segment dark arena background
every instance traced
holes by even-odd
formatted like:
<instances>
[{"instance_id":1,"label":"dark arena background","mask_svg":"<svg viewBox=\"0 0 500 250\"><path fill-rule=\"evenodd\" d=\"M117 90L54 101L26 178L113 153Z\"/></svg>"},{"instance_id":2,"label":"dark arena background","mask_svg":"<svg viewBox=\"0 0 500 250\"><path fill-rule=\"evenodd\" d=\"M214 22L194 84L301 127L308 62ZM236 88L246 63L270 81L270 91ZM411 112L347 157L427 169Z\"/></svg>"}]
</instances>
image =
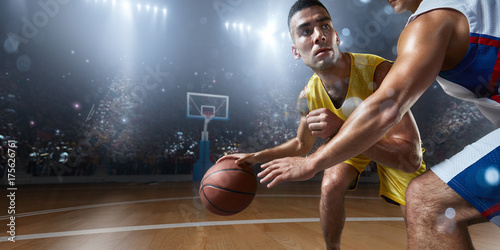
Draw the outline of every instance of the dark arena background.
<instances>
[{"instance_id":1,"label":"dark arena background","mask_svg":"<svg viewBox=\"0 0 500 250\"><path fill-rule=\"evenodd\" d=\"M198 196L199 181L193 179L193 166L199 159L204 120L187 118L187 92L228 96L228 120L213 120L208 123L209 158L212 163L225 154L254 152L279 145L295 137L300 117L297 108L297 98L313 72L299 60L293 59L286 15L294 0L169 0L2 0L0 5L0 135L2 146L0 179L4 190L0 199L0 249L320 249L324 247L318 216L321 173L310 181L284 184L270 190L260 183L254 202L244 211L234 216L222 217L211 214L201 206ZM460 151L465 146L492 131L495 127L482 116L474 105L448 97L435 82L412 109L417 122L425 149L424 158L428 166L433 166ZM372 0L324 1L340 38L342 51L378 54L393 61L396 57L396 43L410 13L395 15L386 1ZM345 249L405 249L406 233L400 209L378 199L378 177L374 164L362 174L359 188L346 196L347 219L343 240ZM472 227L471 233L478 249L494 249L499 246L498 231L488 223ZM362 239L355 235L360 230L364 233ZM255 165L252 170L259 172L261 166Z\"/></svg>"}]
</instances>

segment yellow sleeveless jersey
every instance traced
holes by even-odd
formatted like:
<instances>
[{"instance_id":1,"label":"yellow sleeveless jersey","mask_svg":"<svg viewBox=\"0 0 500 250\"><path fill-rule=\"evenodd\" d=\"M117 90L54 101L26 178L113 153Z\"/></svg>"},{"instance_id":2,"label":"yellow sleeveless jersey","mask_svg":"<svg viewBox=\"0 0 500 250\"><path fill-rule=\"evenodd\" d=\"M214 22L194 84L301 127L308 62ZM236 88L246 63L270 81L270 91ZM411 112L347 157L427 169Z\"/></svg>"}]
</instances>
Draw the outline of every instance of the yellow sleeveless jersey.
<instances>
[{"instance_id":1,"label":"yellow sleeveless jersey","mask_svg":"<svg viewBox=\"0 0 500 250\"><path fill-rule=\"evenodd\" d=\"M315 73L311 78L306 86L307 102L310 111L321 108L327 108L340 118L345 121L347 118L361 102L373 93L374 89L373 77L377 66L386 60L385 59L374 55L364 54L348 53L351 58L351 70L349 84L349 88L344 103L339 109L335 108L326 90L319 77Z\"/></svg>"},{"instance_id":2,"label":"yellow sleeveless jersey","mask_svg":"<svg viewBox=\"0 0 500 250\"><path fill-rule=\"evenodd\" d=\"M334 105L324 86L319 77L315 74L311 77L304 91L307 99L307 105L309 111L321 108L327 108L340 118L345 121L362 101L372 94L375 88L374 77L375 72L378 65L387 60L378 56L367 54L348 53L351 58L351 69L348 90L343 105L337 109ZM389 202L405 205L405 194L407 186L412 179L425 172L425 163L422 163L421 167L417 172L410 174L391 168L377 164L377 168L381 185L380 188L380 196L385 200ZM344 162L356 168L359 173L363 172L365 167L372 161L364 155L359 155ZM357 185L350 188L354 190Z\"/></svg>"}]
</instances>

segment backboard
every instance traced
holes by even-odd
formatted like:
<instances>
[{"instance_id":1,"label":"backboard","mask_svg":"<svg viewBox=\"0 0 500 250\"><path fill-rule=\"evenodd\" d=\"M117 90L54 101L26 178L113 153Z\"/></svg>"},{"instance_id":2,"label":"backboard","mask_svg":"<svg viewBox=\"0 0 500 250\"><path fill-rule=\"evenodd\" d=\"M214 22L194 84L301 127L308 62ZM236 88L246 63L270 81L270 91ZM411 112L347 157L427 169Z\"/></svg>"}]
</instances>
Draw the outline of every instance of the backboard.
<instances>
[{"instance_id":1,"label":"backboard","mask_svg":"<svg viewBox=\"0 0 500 250\"><path fill-rule=\"evenodd\" d=\"M216 120L229 121L229 96L221 95L217 95L201 93L187 92L187 106L186 117L192 119L205 119Z\"/></svg>"}]
</instances>

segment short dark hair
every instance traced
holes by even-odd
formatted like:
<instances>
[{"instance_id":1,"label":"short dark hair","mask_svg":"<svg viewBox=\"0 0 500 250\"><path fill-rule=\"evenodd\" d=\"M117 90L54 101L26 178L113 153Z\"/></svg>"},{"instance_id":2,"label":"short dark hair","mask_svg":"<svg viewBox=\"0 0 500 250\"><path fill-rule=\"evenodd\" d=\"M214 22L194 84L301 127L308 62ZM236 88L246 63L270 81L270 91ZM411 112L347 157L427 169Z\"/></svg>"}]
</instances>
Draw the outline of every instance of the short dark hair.
<instances>
[{"instance_id":1,"label":"short dark hair","mask_svg":"<svg viewBox=\"0 0 500 250\"><path fill-rule=\"evenodd\" d=\"M288 28L290 32L290 23L293 16L294 15L298 12L306 8L314 6L319 6L325 9L329 16L330 14L325 6L318 0L297 0L290 9L288 17Z\"/></svg>"}]
</instances>

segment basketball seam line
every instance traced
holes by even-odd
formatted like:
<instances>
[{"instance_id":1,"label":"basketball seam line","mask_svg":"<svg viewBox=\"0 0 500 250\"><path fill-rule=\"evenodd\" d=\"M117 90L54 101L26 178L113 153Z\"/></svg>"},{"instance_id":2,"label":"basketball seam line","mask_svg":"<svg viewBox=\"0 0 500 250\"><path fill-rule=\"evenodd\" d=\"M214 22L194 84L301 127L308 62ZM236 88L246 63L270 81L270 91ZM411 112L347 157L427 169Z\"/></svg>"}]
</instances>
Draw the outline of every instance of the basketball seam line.
<instances>
[{"instance_id":1,"label":"basketball seam line","mask_svg":"<svg viewBox=\"0 0 500 250\"><path fill-rule=\"evenodd\" d=\"M240 171L246 173L250 175L256 180L257 180L254 173L251 173L247 171L240 169L235 168L233 169L229 169L219 170L203 178L203 180L201 182L202 186L204 182L207 178L216 173L221 172L233 170Z\"/></svg>"},{"instance_id":2,"label":"basketball seam line","mask_svg":"<svg viewBox=\"0 0 500 250\"><path fill-rule=\"evenodd\" d=\"M207 186L209 186L219 189L227 191L236 193L241 194L256 195L256 193L245 192L241 191L234 190L221 187L211 184L207 184L202 186L202 189L204 192L203 188Z\"/></svg>"},{"instance_id":3,"label":"basketball seam line","mask_svg":"<svg viewBox=\"0 0 500 250\"><path fill-rule=\"evenodd\" d=\"M235 211L227 210L223 209L217 206L211 202L209 198L205 195L205 192L202 188L203 194L204 195L206 200L214 207L217 209L227 213L238 213L242 211L244 210L233 210Z\"/></svg>"}]
</instances>

